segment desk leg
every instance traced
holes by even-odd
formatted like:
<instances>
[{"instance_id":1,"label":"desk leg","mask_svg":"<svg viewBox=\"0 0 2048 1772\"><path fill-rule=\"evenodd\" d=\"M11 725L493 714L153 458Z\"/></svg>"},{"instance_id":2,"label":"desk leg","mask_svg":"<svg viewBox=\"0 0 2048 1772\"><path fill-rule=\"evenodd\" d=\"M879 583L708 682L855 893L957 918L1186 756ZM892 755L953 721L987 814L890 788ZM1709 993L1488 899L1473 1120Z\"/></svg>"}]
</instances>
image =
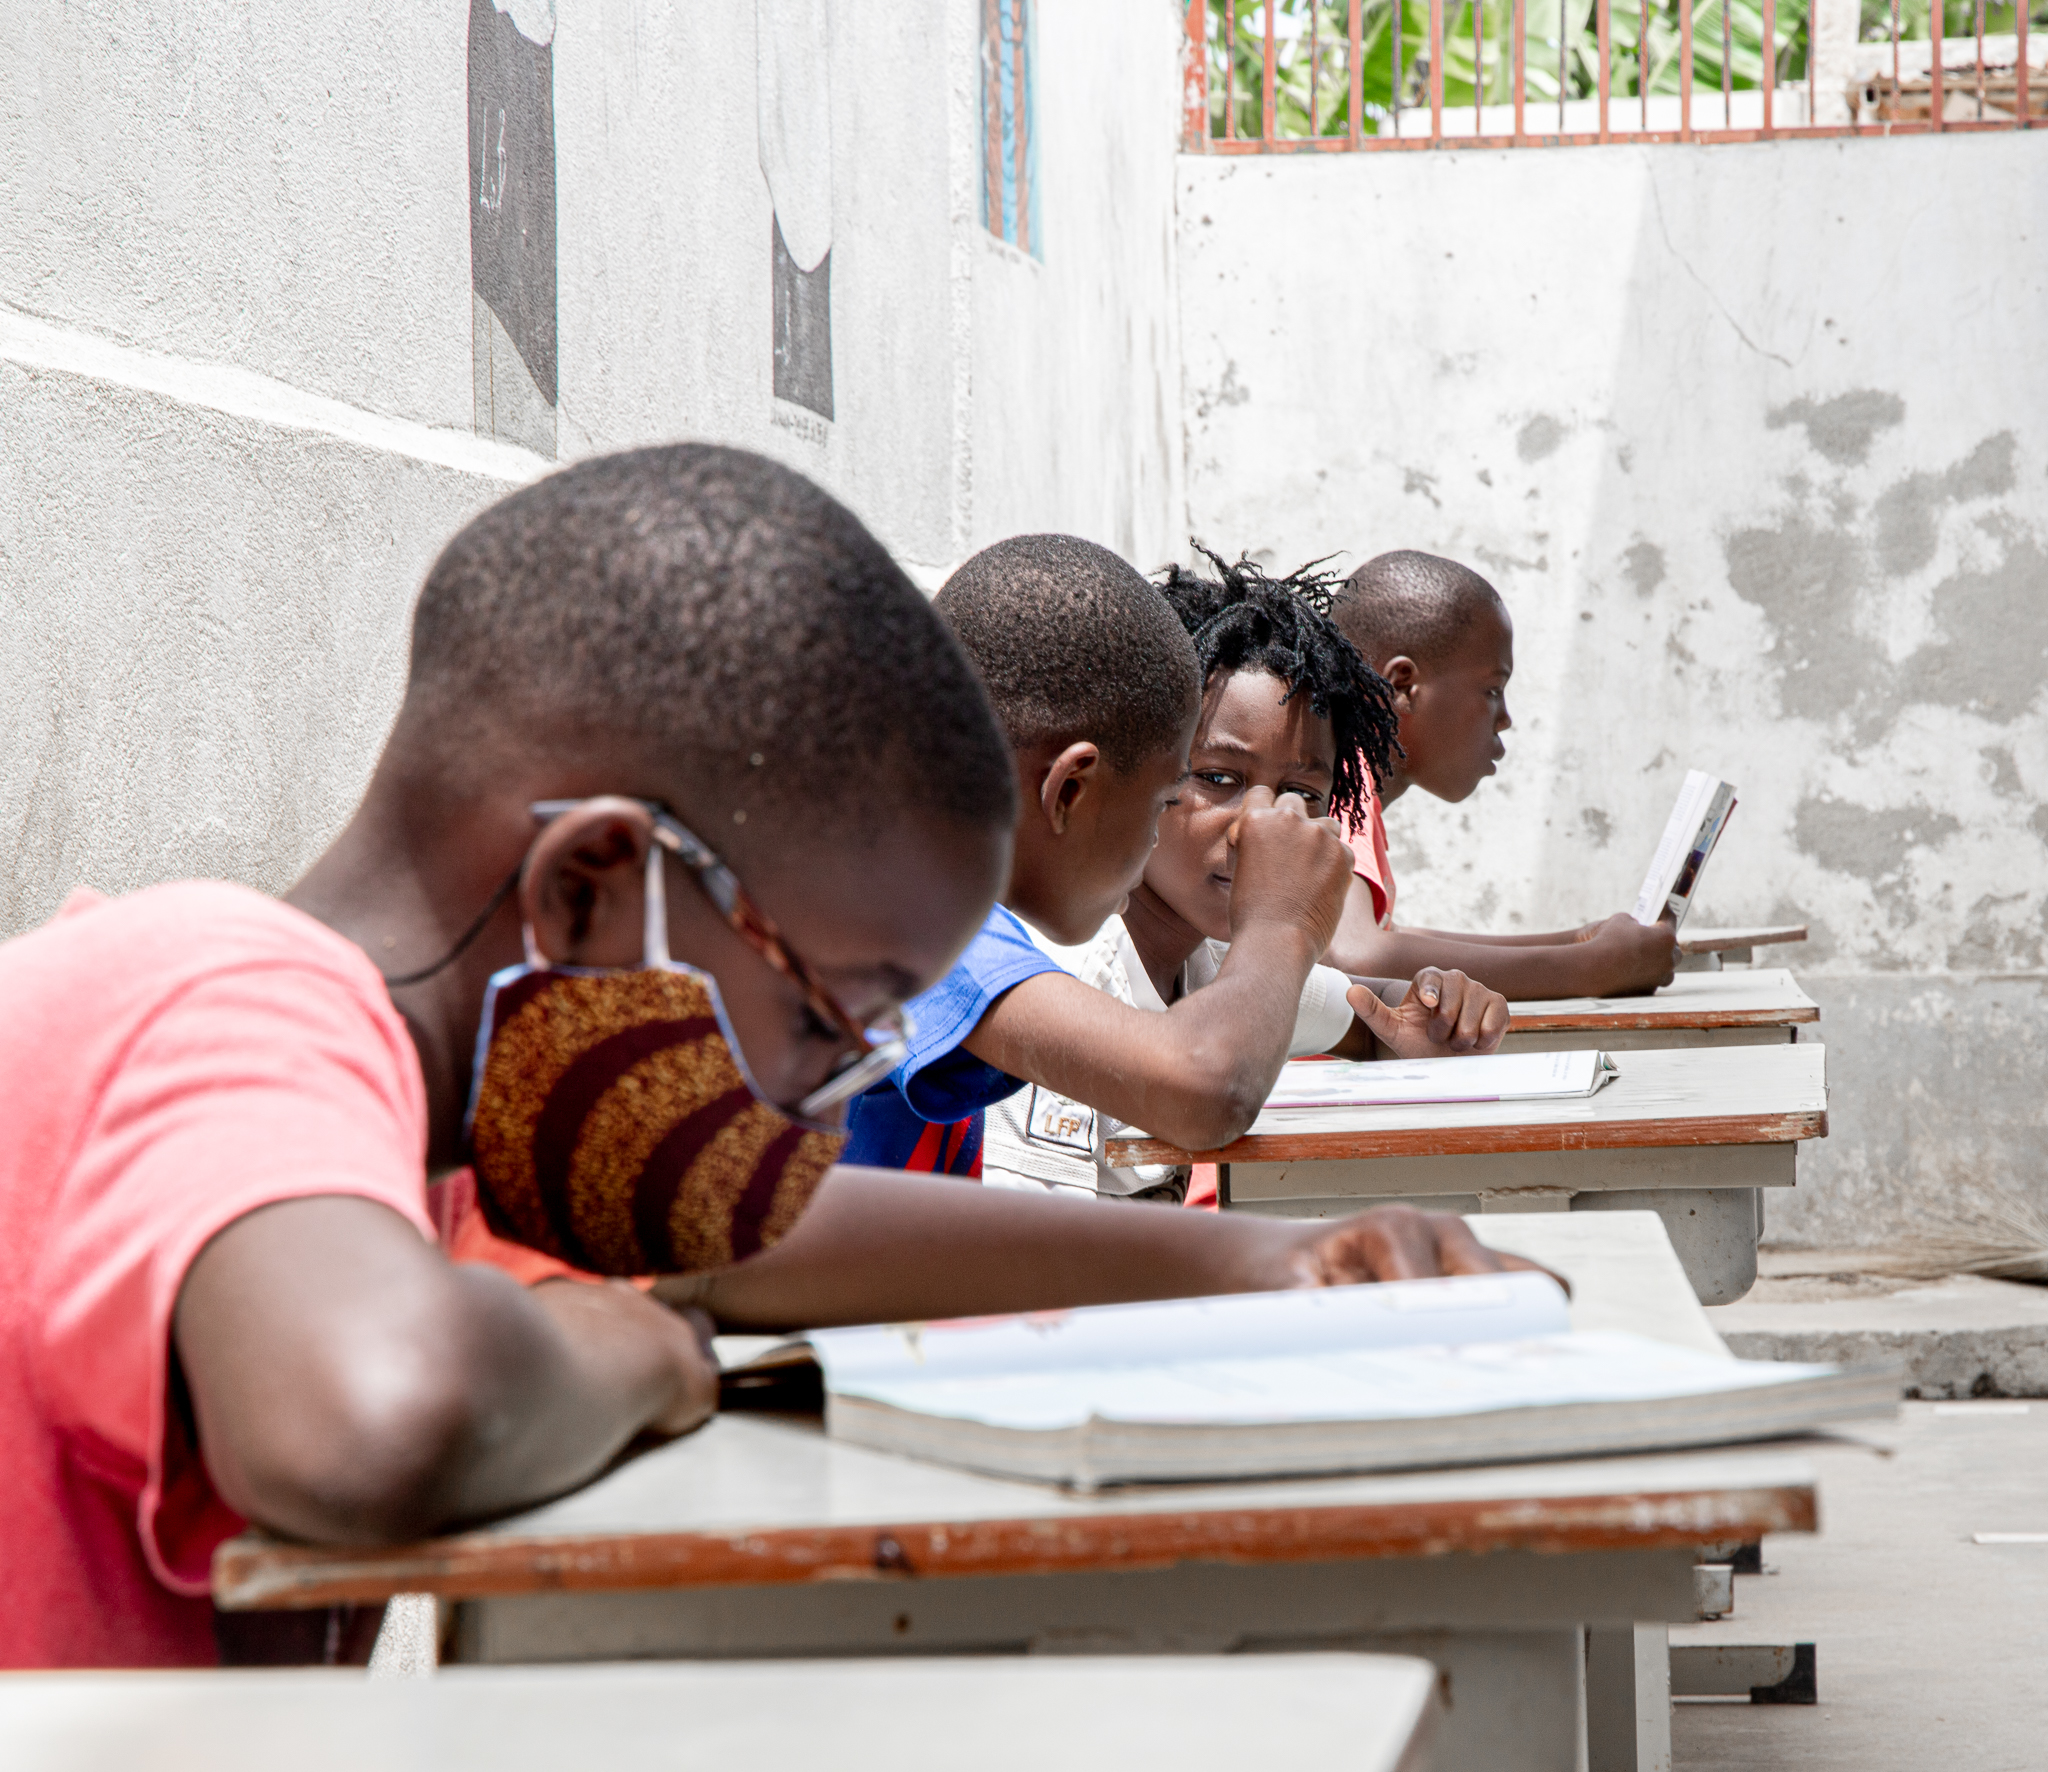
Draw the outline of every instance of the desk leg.
<instances>
[{"instance_id":1,"label":"desk leg","mask_svg":"<svg viewBox=\"0 0 2048 1772\"><path fill-rule=\"evenodd\" d=\"M1672 1772L1672 1744L1668 1627L1660 1623L1618 1627L1596 1627L1587 1632L1586 1671L1588 1772Z\"/></svg>"}]
</instances>

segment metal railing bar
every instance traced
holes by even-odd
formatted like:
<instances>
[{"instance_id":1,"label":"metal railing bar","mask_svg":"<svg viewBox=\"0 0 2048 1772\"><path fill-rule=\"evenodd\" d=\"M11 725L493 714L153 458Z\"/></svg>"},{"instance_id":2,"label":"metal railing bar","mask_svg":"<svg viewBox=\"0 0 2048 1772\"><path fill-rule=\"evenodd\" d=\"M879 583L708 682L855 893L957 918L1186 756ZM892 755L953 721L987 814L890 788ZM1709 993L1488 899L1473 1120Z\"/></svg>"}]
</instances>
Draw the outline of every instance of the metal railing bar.
<instances>
[{"instance_id":1,"label":"metal railing bar","mask_svg":"<svg viewBox=\"0 0 2048 1772\"><path fill-rule=\"evenodd\" d=\"M1945 25L1945 0L1930 0L1929 13L1931 51L1930 124L1937 133L1946 127L1943 55L1943 40Z\"/></svg>"},{"instance_id":2,"label":"metal railing bar","mask_svg":"<svg viewBox=\"0 0 2048 1772\"><path fill-rule=\"evenodd\" d=\"M1513 139L1518 145L1525 140L1526 50L1526 31L1525 0L1513 0L1513 12L1511 28L1512 58L1512 92L1514 115Z\"/></svg>"},{"instance_id":3,"label":"metal railing bar","mask_svg":"<svg viewBox=\"0 0 2048 1772\"><path fill-rule=\"evenodd\" d=\"M1445 0L1429 0L1429 96L1431 112L1430 138L1434 143L1442 140L1444 78L1443 62L1445 29L1444 8Z\"/></svg>"},{"instance_id":4,"label":"metal railing bar","mask_svg":"<svg viewBox=\"0 0 2048 1772\"><path fill-rule=\"evenodd\" d=\"M1348 100L1349 145L1357 149L1363 142L1363 95L1362 0L1350 0L1349 13L1348 72L1349 79Z\"/></svg>"},{"instance_id":5,"label":"metal railing bar","mask_svg":"<svg viewBox=\"0 0 2048 1772\"><path fill-rule=\"evenodd\" d=\"M1265 0L1263 53L1261 139L1269 144L1277 138L1277 120L1275 115L1276 69L1276 52L1275 35L1277 0Z\"/></svg>"},{"instance_id":6,"label":"metal railing bar","mask_svg":"<svg viewBox=\"0 0 2048 1772\"><path fill-rule=\"evenodd\" d=\"M2017 128L2024 130L2032 127L2028 56L2028 35L2030 0L2016 0L2016 33L2017 51L2016 94Z\"/></svg>"},{"instance_id":7,"label":"metal railing bar","mask_svg":"<svg viewBox=\"0 0 2048 1772\"><path fill-rule=\"evenodd\" d=\"M1558 118L1558 133L1561 137L1565 131L1566 101L1568 86L1568 0L1558 0L1557 96Z\"/></svg>"},{"instance_id":8,"label":"metal railing bar","mask_svg":"<svg viewBox=\"0 0 2048 1772\"><path fill-rule=\"evenodd\" d=\"M1311 136L1320 136L1320 129L1317 105L1317 85L1319 50L1319 23L1321 8L1319 0L1311 0L1310 7L1309 113L1309 132Z\"/></svg>"},{"instance_id":9,"label":"metal railing bar","mask_svg":"<svg viewBox=\"0 0 2048 1772\"><path fill-rule=\"evenodd\" d=\"M1390 14L1391 54L1390 106L1393 136L1397 141L1400 137L1400 121L1403 80L1403 55L1406 0L1391 0Z\"/></svg>"},{"instance_id":10,"label":"metal railing bar","mask_svg":"<svg viewBox=\"0 0 2048 1772\"><path fill-rule=\"evenodd\" d=\"M1596 29L1598 62L1598 137L1601 142L1610 141L1611 0L1596 0Z\"/></svg>"},{"instance_id":11,"label":"metal railing bar","mask_svg":"<svg viewBox=\"0 0 2048 1772\"><path fill-rule=\"evenodd\" d=\"M1762 126L1764 139L1769 139L1773 133L1775 92L1777 81L1778 56L1776 30L1776 0L1762 0L1760 81L1762 85ZM1732 120L1724 116L1724 124Z\"/></svg>"}]
</instances>

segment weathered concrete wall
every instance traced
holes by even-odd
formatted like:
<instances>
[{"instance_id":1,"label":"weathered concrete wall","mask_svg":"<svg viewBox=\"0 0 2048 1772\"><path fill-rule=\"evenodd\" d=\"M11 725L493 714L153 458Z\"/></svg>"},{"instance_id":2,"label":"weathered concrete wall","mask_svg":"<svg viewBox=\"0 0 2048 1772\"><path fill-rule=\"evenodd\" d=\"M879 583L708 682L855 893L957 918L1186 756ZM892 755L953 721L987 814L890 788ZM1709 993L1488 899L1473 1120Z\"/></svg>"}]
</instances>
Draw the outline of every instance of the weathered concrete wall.
<instances>
[{"instance_id":1,"label":"weathered concrete wall","mask_svg":"<svg viewBox=\"0 0 2048 1772\"><path fill-rule=\"evenodd\" d=\"M588 0L436 0L432 6L326 9L194 0L156 8L0 6L9 53L0 58L0 655L13 713L0 748L0 934L33 924L77 882L115 889L191 872L285 886L348 816L397 700L411 598L436 549L469 514L561 458L690 435L778 454L849 500L928 586L981 543L1025 526L1076 528L1153 561L1171 550L1180 511L1172 238L1176 15L1172 0L1143 0L1102 19L1084 0L1046 0L1036 26L1041 255L1026 262L980 225L980 7L972 0L857 8L846 0ZM529 375L472 269L477 215L554 241L551 374ZM517 30L513 61L548 73L539 122L497 74L473 81L473 48Z\"/></svg>"},{"instance_id":2,"label":"weathered concrete wall","mask_svg":"<svg viewBox=\"0 0 2048 1772\"><path fill-rule=\"evenodd\" d=\"M1026 530L1055 530L1086 535L1149 570L1184 549L1179 349L1173 228L1184 9L1170 0L1130 0L1111 8L1085 0L1052 0L1038 11L1040 159L1045 240L1042 262L973 231L972 548Z\"/></svg>"},{"instance_id":3,"label":"weathered concrete wall","mask_svg":"<svg viewBox=\"0 0 2048 1772\"><path fill-rule=\"evenodd\" d=\"M1709 923L1810 919L1815 937L1795 961L1825 1005L1835 1132L1804 1164L1797 1196L1771 1201L1777 1236L1850 1243L1896 1230L1958 1174L1986 1175L2048 1201L2035 1159L2045 1122L2039 993L2048 928L2048 543L2037 493L2048 467L2048 362L2026 345L2048 287L2048 257L2031 218L2048 195L2048 166L2022 136L1889 141L1181 162L1180 264L1191 523L1204 540L1285 560L1411 545L1471 560L1496 580L1519 623L1508 764L1462 808L1405 798L1389 818L1406 915L1443 926L1552 928L1628 905L1684 768L1709 767L1738 784L1742 801L1695 912Z\"/></svg>"}]
</instances>

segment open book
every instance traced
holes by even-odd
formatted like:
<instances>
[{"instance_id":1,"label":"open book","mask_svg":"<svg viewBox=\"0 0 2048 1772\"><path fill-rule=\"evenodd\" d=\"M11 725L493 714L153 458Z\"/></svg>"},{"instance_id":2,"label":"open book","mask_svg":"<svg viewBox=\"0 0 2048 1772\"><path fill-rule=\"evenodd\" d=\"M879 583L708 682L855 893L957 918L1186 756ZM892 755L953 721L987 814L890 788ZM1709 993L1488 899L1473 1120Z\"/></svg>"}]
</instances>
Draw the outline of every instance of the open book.
<instances>
[{"instance_id":1,"label":"open book","mask_svg":"<svg viewBox=\"0 0 2048 1772\"><path fill-rule=\"evenodd\" d=\"M1267 1109L1403 1105L1578 1098L1592 1095L1619 1071L1607 1054L1594 1049L1409 1060L1361 1061L1305 1059L1286 1063L1269 1094Z\"/></svg>"},{"instance_id":2,"label":"open book","mask_svg":"<svg viewBox=\"0 0 2048 1772\"><path fill-rule=\"evenodd\" d=\"M1734 787L1702 771L1689 770L1639 893L1632 915L1645 926L1670 915L1676 927L1682 927L1700 874L1736 804Z\"/></svg>"},{"instance_id":3,"label":"open book","mask_svg":"<svg viewBox=\"0 0 2048 1772\"><path fill-rule=\"evenodd\" d=\"M1342 1473L1672 1448L1788 1434L1853 1416L1889 1413L1901 1391L1899 1369L1736 1361L1626 1333L1570 1333L1562 1293L1546 1275L1517 1273L1080 1309L1027 1316L814 1332L809 1341L824 1374L827 1433L849 1443L1002 1476L1036 1479L1084 1490L1120 1483Z\"/></svg>"}]
</instances>

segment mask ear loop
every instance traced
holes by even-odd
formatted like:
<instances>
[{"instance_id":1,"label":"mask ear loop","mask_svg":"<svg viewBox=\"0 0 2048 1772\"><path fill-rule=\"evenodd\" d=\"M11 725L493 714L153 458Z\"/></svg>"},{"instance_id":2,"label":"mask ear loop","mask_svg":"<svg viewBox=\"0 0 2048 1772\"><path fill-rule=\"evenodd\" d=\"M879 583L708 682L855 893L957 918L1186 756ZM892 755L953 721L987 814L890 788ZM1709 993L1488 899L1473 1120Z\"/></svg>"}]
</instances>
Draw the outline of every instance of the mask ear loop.
<instances>
[{"instance_id":1,"label":"mask ear loop","mask_svg":"<svg viewBox=\"0 0 2048 1772\"><path fill-rule=\"evenodd\" d=\"M673 964L669 948L663 845L659 839L662 834L658 827L651 833L646 862L644 891L643 968L668 969Z\"/></svg>"}]
</instances>

